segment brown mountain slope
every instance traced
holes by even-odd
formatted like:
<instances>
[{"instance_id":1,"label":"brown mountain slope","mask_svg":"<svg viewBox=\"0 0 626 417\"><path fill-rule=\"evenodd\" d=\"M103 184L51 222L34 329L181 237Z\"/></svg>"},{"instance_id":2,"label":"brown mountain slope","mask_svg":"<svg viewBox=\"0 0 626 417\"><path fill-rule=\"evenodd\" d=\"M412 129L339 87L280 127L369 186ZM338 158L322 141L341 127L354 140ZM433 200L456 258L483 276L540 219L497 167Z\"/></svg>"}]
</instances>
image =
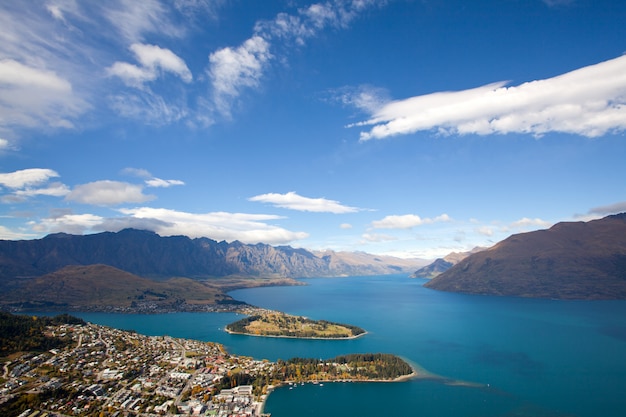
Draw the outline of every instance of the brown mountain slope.
<instances>
[{"instance_id":1,"label":"brown mountain slope","mask_svg":"<svg viewBox=\"0 0 626 417\"><path fill-rule=\"evenodd\" d=\"M565 222L556 224L551 229L513 235L489 249L469 256L425 285L431 289L479 294L502 295L564 299L626 299L626 213L588 222Z\"/></svg>"},{"instance_id":2,"label":"brown mountain slope","mask_svg":"<svg viewBox=\"0 0 626 417\"><path fill-rule=\"evenodd\" d=\"M86 310L129 309L147 311L152 309L175 310L183 303L190 305L211 305L232 301L230 297L223 294L217 289L198 281L185 278L175 278L164 281L155 281L137 276L107 265L88 265L86 266L67 266L58 271L22 282L0 296L0 303L8 307L37 308L60 308L74 310Z\"/></svg>"}]
</instances>

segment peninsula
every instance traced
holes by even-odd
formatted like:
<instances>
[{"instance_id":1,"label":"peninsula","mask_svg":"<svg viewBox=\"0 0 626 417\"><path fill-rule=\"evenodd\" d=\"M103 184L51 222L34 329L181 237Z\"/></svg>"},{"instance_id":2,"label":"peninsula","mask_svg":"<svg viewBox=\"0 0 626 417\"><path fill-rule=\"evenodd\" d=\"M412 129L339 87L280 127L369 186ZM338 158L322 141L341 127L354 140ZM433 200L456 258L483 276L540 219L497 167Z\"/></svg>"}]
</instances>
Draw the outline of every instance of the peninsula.
<instances>
[{"instance_id":1,"label":"peninsula","mask_svg":"<svg viewBox=\"0 0 626 417\"><path fill-rule=\"evenodd\" d=\"M346 339L355 338L365 334L365 330L356 326L345 324L335 323L323 320L314 320L300 316L296 316L274 311L255 308L253 309L245 309L239 310L248 314L248 316L236 322L230 324L226 326L226 331L235 334L242 334L255 336L276 337L282 337L316 339Z\"/></svg>"},{"instance_id":2,"label":"peninsula","mask_svg":"<svg viewBox=\"0 0 626 417\"><path fill-rule=\"evenodd\" d=\"M159 415L245 415L253 417L263 416L262 404L272 387L297 383L332 381L400 381L422 373L398 357L390 354L369 353L340 356L327 360L298 358L274 362L229 354L221 344L160 336L147 336L93 324L65 315L54 318L18 316L0 312L0 362L1 366L0 415L72 415L82 417L98 416L103 409L111 415L132 415L140 417Z\"/></svg>"}]
</instances>

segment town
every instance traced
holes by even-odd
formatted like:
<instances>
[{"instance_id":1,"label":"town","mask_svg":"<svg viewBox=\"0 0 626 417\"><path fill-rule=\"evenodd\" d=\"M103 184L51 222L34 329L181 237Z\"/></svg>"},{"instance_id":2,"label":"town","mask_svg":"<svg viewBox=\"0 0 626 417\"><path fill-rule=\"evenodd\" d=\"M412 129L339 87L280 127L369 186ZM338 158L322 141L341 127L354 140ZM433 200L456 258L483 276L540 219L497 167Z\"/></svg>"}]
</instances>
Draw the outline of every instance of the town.
<instances>
[{"instance_id":1,"label":"town","mask_svg":"<svg viewBox=\"0 0 626 417\"><path fill-rule=\"evenodd\" d=\"M154 417L163 415L231 417L263 417L264 401L276 386L341 381L403 381L414 377L433 378L429 374L415 369L402 359L394 355L381 353L350 354L328 359L294 358L273 362L229 354L221 344L162 336L148 336L89 323L65 313L55 317L19 316L0 312L0 366L0 414L9 417L63 417L68 416L91 417Z\"/></svg>"},{"instance_id":2,"label":"town","mask_svg":"<svg viewBox=\"0 0 626 417\"><path fill-rule=\"evenodd\" d=\"M19 415L25 417L80 416L139 416L178 415L245 416L261 416L262 405L270 386L243 385L239 382L266 380L263 376L273 375L276 364L228 354L220 344L164 337L145 336L135 333L87 323L76 325L62 325L48 328L49 336L71 339L71 344L64 349L51 349L44 353L22 355L4 364L0 397L0 410L5 410L4 405L11 402L15 408L27 403L28 408Z\"/></svg>"}]
</instances>

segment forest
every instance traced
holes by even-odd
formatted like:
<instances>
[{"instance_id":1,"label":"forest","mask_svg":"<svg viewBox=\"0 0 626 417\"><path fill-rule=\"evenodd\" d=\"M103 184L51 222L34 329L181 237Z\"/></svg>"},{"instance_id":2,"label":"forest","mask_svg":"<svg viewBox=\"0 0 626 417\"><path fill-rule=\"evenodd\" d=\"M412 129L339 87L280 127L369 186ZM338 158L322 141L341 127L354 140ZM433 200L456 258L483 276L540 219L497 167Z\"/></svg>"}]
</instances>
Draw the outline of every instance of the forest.
<instances>
[{"instance_id":1,"label":"forest","mask_svg":"<svg viewBox=\"0 0 626 417\"><path fill-rule=\"evenodd\" d=\"M5 357L17 352L40 352L55 348L61 348L70 342L59 337L48 336L45 331L47 326L55 326L63 324L85 324L84 320L65 314L52 317L15 315L5 312L0 312L0 357Z\"/></svg>"},{"instance_id":2,"label":"forest","mask_svg":"<svg viewBox=\"0 0 626 417\"><path fill-rule=\"evenodd\" d=\"M331 359L323 360L307 358L292 358L286 361L278 360L278 371L277 379L285 381L325 381L348 380L391 380L413 374L413 368L405 361L399 357L391 354L377 353L366 353L338 356Z\"/></svg>"},{"instance_id":3,"label":"forest","mask_svg":"<svg viewBox=\"0 0 626 417\"><path fill-rule=\"evenodd\" d=\"M338 356L330 359L323 360L311 358L292 358L288 360L278 360L272 372L253 376L243 372L234 372L224 377L216 387L216 392L222 389L234 387L238 385L252 385L256 396L267 393L266 388L271 385L279 385L285 383L347 381L393 381L400 378L412 376L415 371L406 361L396 355L381 353L365 353Z\"/></svg>"}]
</instances>

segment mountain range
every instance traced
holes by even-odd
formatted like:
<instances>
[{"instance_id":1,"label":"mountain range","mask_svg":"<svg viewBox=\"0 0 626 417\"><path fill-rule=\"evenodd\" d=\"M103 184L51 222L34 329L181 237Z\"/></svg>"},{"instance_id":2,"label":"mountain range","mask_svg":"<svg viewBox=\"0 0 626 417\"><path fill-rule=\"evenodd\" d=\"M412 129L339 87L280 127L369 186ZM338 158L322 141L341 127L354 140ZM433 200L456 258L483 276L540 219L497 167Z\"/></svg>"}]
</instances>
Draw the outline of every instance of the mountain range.
<instances>
[{"instance_id":1,"label":"mountain range","mask_svg":"<svg viewBox=\"0 0 626 417\"><path fill-rule=\"evenodd\" d=\"M94 308L99 305L120 308L135 306L175 309L182 303L191 311L197 306L233 302L224 292L248 286L298 284L291 278L369 275L407 273L424 264L423 260L386 257L357 252L313 252L288 246L272 246L262 243L251 245L238 242L219 242L206 238L191 239L184 236L162 237L152 232L133 229L126 229L119 232L106 232L88 235L52 234L40 239L14 241L0 240L0 303L12 306L32 307L43 306L53 307Z\"/></svg>"},{"instance_id":2,"label":"mountain range","mask_svg":"<svg viewBox=\"0 0 626 417\"><path fill-rule=\"evenodd\" d=\"M424 285L437 290L480 294L567 299L626 299L626 212L587 222L560 222L548 229L513 235L490 248L468 256Z\"/></svg>"},{"instance_id":3,"label":"mountain range","mask_svg":"<svg viewBox=\"0 0 626 417\"><path fill-rule=\"evenodd\" d=\"M162 237L152 232L133 229L125 229L119 232L106 232L88 235L52 234L41 239L16 241L0 240L0 281L21 277L35 277L54 272L68 265L82 265L105 264L142 277L157 279L180 277L201 279L234 275L290 277L294 278L351 275L365 275L409 272L424 264L423 260L382 257L359 252L353 253L328 251L317 254L305 249L299 249L288 246L273 246L261 243L250 245L235 241L230 243L203 238L191 239L185 236Z\"/></svg>"},{"instance_id":4,"label":"mountain range","mask_svg":"<svg viewBox=\"0 0 626 417\"><path fill-rule=\"evenodd\" d=\"M408 273L424 266L428 261L380 256L359 252L312 251L284 246L219 242L206 238L191 239L184 236L163 237L148 231L126 229L119 232L107 232L89 235L52 234L41 239L0 242L0 307L20 309L91 309L126 311L200 311L208 306L230 306L238 303L225 293L236 288L266 285L300 285L294 278L369 275ZM587 222L561 222L546 230L516 234L487 249L477 248L468 253L452 253L415 272L417 276L437 275L424 286L437 290L480 294L567 299L626 299L626 212Z\"/></svg>"}]
</instances>

